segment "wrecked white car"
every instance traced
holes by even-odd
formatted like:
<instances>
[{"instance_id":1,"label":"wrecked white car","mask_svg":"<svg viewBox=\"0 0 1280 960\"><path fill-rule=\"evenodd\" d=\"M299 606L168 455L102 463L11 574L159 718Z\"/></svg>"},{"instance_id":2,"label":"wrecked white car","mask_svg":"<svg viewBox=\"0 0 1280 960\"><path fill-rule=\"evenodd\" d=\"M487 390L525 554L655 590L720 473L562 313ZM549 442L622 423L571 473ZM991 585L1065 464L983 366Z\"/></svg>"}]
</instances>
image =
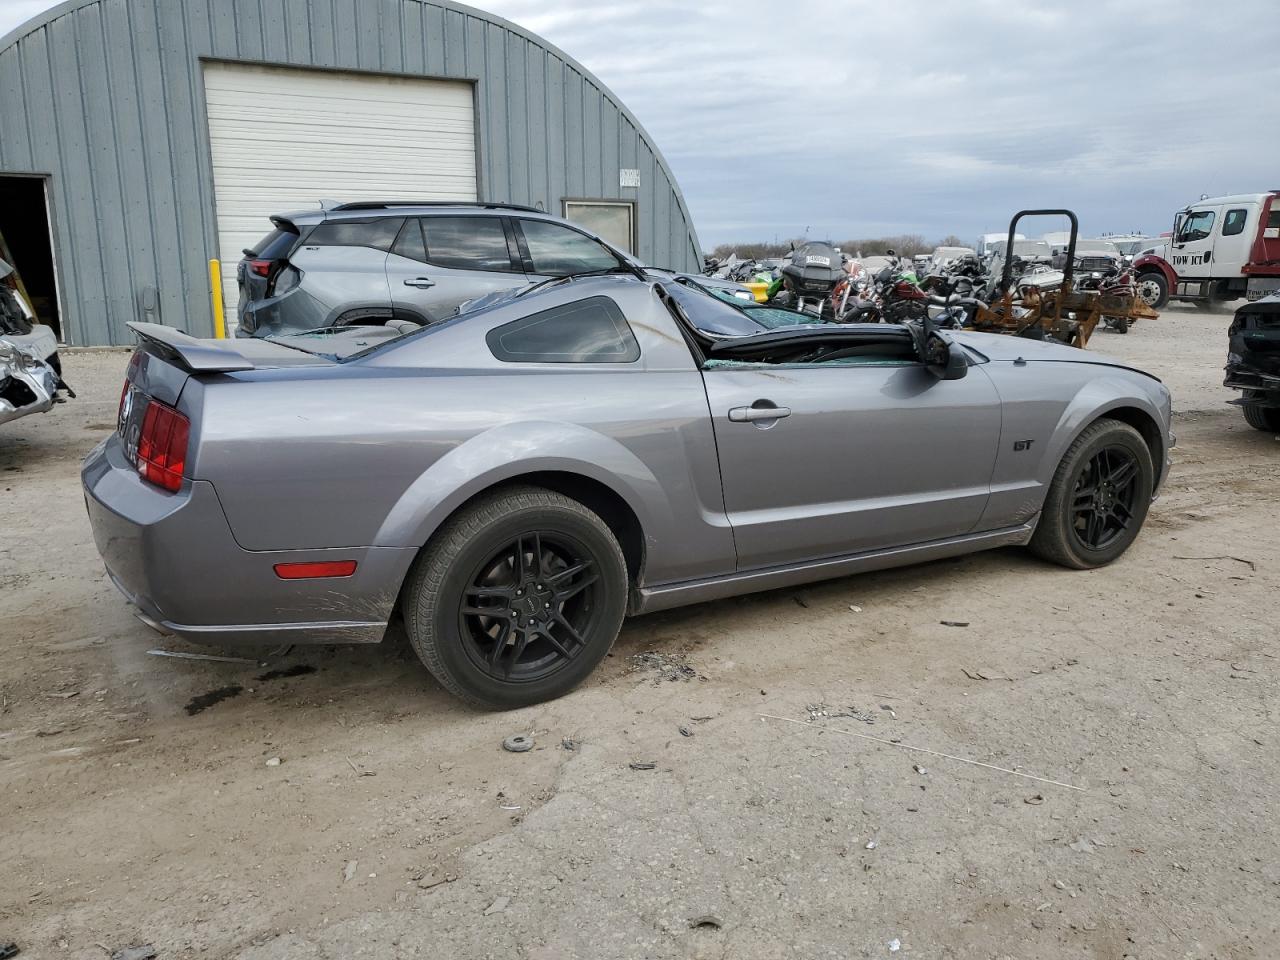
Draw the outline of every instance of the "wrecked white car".
<instances>
[{"instance_id":1,"label":"wrecked white car","mask_svg":"<svg viewBox=\"0 0 1280 960\"><path fill-rule=\"evenodd\" d=\"M10 285L9 279L13 273L12 267L0 259L0 424L31 414L48 411L60 399L58 392L63 389L72 398L76 394L62 381L56 336L50 327L33 322L34 317L17 290Z\"/></svg>"}]
</instances>

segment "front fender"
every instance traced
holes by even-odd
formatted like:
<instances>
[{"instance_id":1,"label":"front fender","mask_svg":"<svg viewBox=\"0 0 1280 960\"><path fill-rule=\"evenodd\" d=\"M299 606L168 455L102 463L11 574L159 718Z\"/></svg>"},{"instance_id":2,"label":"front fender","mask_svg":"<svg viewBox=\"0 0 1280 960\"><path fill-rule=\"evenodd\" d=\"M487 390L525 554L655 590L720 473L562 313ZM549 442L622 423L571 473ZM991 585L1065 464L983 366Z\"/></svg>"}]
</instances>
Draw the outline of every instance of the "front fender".
<instances>
[{"instance_id":1,"label":"front fender","mask_svg":"<svg viewBox=\"0 0 1280 960\"><path fill-rule=\"evenodd\" d=\"M1157 427L1158 445L1152 452L1153 462L1159 474L1163 470L1168 442L1168 419L1159 402L1159 391L1135 390L1135 383L1128 377L1115 375L1092 378L1083 385L1063 411L1037 471L1037 479L1047 487L1068 448L1089 424L1113 411L1129 408L1141 410ZM1152 387L1158 387L1157 381L1152 381Z\"/></svg>"},{"instance_id":2,"label":"front fender","mask_svg":"<svg viewBox=\"0 0 1280 960\"><path fill-rule=\"evenodd\" d=\"M620 442L583 426L557 421L506 423L470 438L436 461L408 488L389 513L375 540L377 544L420 548L456 509L476 494L503 482L533 473L554 471L579 475L600 482L621 497L634 512L652 548L651 531L672 529L673 517L662 485L646 465Z\"/></svg>"},{"instance_id":3,"label":"front fender","mask_svg":"<svg viewBox=\"0 0 1280 960\"><path fill-rule=\"evenodd\" d=\"M982 524L988 528L1029 523L1041 510L1052 478L1071 444L1089 424L1111 412L1127 408L1139 410L1156 424L1160 442L1152 454L1158 470L1163 468L1167 456L1169 416L1163 404L1167 393L1159 382L1137 374L1086 363L1028 363L1030 376L995 376L1004 411L1000 448L992 479L992 494ZM1046 402L1046 395L1068 395L1066 402Z\"/></svg>"},{"instance_id":4,"label":"front fender","mask_svg":"<svg viewBox=\"0 0 1280 960\"><path fill-rule=\"evenodd\" d=\"M1148 254L1137 258L1133 261L1130 268L1135 275L1144 272L1156 271L1162 274L1171 292L1176 289L1177 275L1172 266L1163 258L1153 254Z\"/></svg>"}]
</instances>

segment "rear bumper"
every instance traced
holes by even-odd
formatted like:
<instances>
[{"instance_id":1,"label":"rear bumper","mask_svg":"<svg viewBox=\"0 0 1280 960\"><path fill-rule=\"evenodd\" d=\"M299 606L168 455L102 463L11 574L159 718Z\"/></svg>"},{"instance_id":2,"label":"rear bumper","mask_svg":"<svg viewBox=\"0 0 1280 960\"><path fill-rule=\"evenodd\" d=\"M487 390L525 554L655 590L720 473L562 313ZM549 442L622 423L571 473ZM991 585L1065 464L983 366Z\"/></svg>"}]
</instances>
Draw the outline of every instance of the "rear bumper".
<instances>
[{"instance_id":1,"label":"rear bumper","mask_svg":"<svg viewBox=\"0 0 1280 960\"><path fill-rule=\"evenodd\" d=\"M235 542L213 486L209 482L184 480L182 489L172 494L144 482L125 459L118 440L114 435L94 449L82 467L82 483L94 538L111 580L147 623L186 639L203 642L371 643L381 640L414 551L394 548L346 548L326 550L246 551ZM276 563L348 558L357 561L356 573L349 578L281 581L273 570Z\"/></svg>"},{"instance_id":2,"label":"rear bumper","mask_svg":"<svg viewBox=\"0 0 1280 960\"><path fill-rule=\"evenodd\" d=\"M1263 406L1280 406L1280 373L1269 373L1249 368L1240 363L1227 365L1224 386L1254 394L1248 401L1241 400L1229 401L1238 405L1246 402Z\"/></svg>"}]
</instances>

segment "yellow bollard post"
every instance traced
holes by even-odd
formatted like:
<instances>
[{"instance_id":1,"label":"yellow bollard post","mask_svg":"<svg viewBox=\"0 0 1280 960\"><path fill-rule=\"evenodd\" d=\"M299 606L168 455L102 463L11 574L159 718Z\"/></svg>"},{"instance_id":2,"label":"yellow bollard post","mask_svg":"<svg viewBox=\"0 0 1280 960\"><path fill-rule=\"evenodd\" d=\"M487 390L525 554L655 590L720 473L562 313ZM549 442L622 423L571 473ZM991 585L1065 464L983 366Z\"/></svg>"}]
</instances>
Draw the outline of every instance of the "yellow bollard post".
<instances>
[{"instance_id":1,"label":"yellow bollard post","mask_svg":"<svg viewBox=\"0 0 1280 960\"><path fill-rule=\"evenodd\" d=\"M211 295L215 337L219 339L226 339L226 330L222 283L221 267L219 259L210 259L209 264L209 271L211 286Z\"/></svg>"}]
</instances>

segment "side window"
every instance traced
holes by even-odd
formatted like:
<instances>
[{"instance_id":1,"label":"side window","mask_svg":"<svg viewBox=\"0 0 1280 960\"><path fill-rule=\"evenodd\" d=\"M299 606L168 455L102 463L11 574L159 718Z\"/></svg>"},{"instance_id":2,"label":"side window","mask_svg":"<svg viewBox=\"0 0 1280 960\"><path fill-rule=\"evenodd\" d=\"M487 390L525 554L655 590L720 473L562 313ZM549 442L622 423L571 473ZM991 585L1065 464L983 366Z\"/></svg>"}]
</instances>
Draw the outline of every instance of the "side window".
<instances>
[{"instance_id":1,"label":"side window","mask_svg":"<svg viewBox=\"0 0 1280 960\"><path fill-rule=\"evenodd\" d=\"M426 250L426 260L430 263L450 268L483 271L514 272L502 218L494 216L432 217L422 219Z\"/></svg>"},{"instance_id":2,"label":"side window","mask_svg":"<svg viewBox=\"0 0 1280 960\"><path fill-rule=\"evenodd\" d=\"M1215 217L1215 211L1197 211L1187 215L1181 226L1177 239L1180 243L1193 242L1205 239L1211 235Z\"/></svg>"},{"instance_id":3,"label":"side window","mask_svg":"<svg viewBox=\"0 0 1280 960\"><path fill-rule=\"evenodd\" d=\"M640 348L624 316L615 302L607 297L595 297L552 308L511 322L491 330L485 338L496 359L507 362L569 363L610 363L633 362L639 359Z\"/></svg>"},{"instance_id":4,"label":"side window","mask_svg":"<svg viewBox=\"0 0 1280 960\"><path fill-rule=\"evenodd\" d=\"M425 243L422 231L421 221L415 218L410 218L405 223L391 252L396 255L424 263L427 259Z\"/></svg>"},{"instance_id":5,"label":"side window","mask_svg":"<svg viewBox=\"0 0 1280 960\"><path fill-rule=\"evenodd\" d=\"M1247 218L1247 209L1231 209L1226 212L1223 223L1222 230L1223 236L1228 236L1237 235L1243 232Z\"/></svg>"},{"instance_id":6,"label":"side window","mask_svg":"<svg viewBox=\"0 0 1280 960\"><path fill-rule=\"evenodd\" d=\"M404 222L404 218L377 218L327 221L318 225L307 237L305 243L311 246L358 246L369 247L386 252L390 251Z\"/></svg>"},{"instance_id":7,"label":"side window","mask_svg":"<svg viewBox=\"0 0 1280 960\"><path fill-rule=\"evenodd\" d=\"M563 276L617 268L620 260L609 249L593 239L572 229L553 222L533 220L519 220L535 273L548 276Z\"/></svg>"}]
</instances>

